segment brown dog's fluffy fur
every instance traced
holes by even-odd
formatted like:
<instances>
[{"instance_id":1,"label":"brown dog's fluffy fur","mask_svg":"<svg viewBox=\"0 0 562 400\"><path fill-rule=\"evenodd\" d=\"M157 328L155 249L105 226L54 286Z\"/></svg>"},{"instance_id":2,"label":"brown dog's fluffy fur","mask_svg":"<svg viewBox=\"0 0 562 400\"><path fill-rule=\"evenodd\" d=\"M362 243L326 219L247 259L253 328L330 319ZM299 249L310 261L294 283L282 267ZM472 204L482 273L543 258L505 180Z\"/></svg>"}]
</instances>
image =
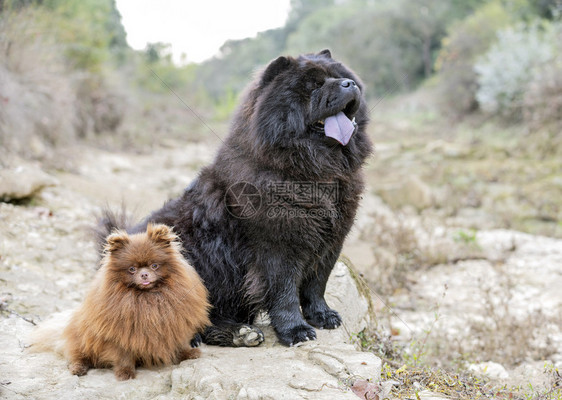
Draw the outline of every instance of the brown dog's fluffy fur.
<instances>
[{"instance_id":1,"label":"brown dog's fluffy fur","mask_svg":"<svg viewBox=\"0 0 562 400\"><path fill-rule=\"evenodd\" d=\"M135 377L135 366L154 366L172 364L199 357L200 351L191 347L190 341L209 324L207 292L195 270L189 266L180 253L180 245L175 234L166 225L148 225L146 232L130 235L123 231L118 231L108 236L102 265L82 306L75 312L63 333L65 341L64 352L69 362L69 370L76 375L83 375L91 368L113 367L117 379L124 380Z\"/></svg>"}]
</instances>

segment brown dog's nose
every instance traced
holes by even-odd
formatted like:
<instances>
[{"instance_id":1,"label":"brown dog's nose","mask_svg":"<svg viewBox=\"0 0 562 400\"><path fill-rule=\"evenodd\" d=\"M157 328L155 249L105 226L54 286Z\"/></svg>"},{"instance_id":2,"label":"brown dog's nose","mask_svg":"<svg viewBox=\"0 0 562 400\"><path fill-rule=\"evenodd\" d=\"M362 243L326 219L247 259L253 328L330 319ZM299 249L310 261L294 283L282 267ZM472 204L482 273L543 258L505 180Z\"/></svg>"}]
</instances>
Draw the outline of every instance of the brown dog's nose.
<instances>
[{"instance_id":1,"label":"brown dog's nose","mask_svg":"<svg viewBox=\"0 0 562 400\"><path fill-rule=\"evenodd\" d=\"M142 273L141 276L141 278L146 280L148 277L149 276L148 273L144 272L146 273Z\"/></svg>"}]
</instances>

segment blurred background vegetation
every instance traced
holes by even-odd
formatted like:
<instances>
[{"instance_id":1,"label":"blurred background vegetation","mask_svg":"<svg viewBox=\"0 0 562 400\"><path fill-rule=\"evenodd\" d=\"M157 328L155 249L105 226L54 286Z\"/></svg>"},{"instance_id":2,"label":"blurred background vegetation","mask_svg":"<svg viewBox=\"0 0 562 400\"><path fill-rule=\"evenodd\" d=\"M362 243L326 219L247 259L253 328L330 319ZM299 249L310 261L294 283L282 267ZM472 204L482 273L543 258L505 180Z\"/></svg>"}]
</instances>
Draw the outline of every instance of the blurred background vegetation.
<instances>
[{"instance_id":1,"label":"blurred background vegetation","mask_svg":"<svg viewBox=\"0 0 562 400\"><path fill-rule=\"evenodd\" d=\"M3 150L31 160L52 157L51 149L81 141L115 150L149 148L171 138L195 141L213 140L225 134L227 121L237 104L238 96L259 68L280 54L294 55L330 48L334 56L354 68L365 84L373 121L370 129L376 144L395 141L400 151L388 153L392 146L379 146L378 158L370 166L372 189L385 198L385 177L396 181L400 175L415 175L434 189L430 200L414 207L437 209L447 217L458 215L462 208L487 208L494 216L494 227L508 227L557 236L562 236L562 133L562 0L291 0L291 10L285 26L259 33L256 37L225 42L216 56L200 64L174 65L167 43L150 43L143 52L130 49L115 0L0 0L0 145ZM513 218L513 204L517 204L517 218ZM393 176L388 175L388 165L393 165Z\"/></svg>"}]
</instances>

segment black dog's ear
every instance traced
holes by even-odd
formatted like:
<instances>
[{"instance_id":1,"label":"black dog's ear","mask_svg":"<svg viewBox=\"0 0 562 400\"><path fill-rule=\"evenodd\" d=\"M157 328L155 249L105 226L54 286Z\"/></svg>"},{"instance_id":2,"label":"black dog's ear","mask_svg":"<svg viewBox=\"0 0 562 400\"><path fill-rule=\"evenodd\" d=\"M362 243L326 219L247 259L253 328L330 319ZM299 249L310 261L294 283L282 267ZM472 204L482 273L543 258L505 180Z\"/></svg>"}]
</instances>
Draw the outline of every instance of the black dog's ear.
<instances>
[{"instance_id":1,"label":"black dog's ear","mask_svg":"<svg viewBox=\"0 0 562 400\"><path fill-rule=\"evenodd\" d=\"M173 232L171 228L165 225L161 224L148 224L147 229L147 235L153 242L163 244L164 246L168 246L178 238Z\"/></svg>"},{"instance_id":2,"label":"black dog's ear","mask_svg":"<svg viewBox=\"0 0 562 400\"><path fill-rule=\"evenodd\" d=\"M321 51L318 54L318 55L327 57L328 58L332 58L331 51L329 49L325 49Z\"/></svg>"},{"instance_id":3,"label":"black dog's ear","mask_svg":"<svg viewBox=\"0 0 562 400\"><path fill-rule=\"evenodd\" d=\"M280 56L269 64L265 70L262 75L261 82L261 86L265 86L269 83L279 74L285 70L291 65L291 61L288 57Z\"/></svg>"},{"instance_id":4,"label":"black dog's ear","mask_svg":"<svg viewBox=\"0 0 562 400\"><path fill-rule=\"evenodd\" d=\"M127 233L123 231L115 231L107 237L105 250L109 252L114 252L119 250L125 247L130 241L129 237Z\"/></svg>"}]
</instances>

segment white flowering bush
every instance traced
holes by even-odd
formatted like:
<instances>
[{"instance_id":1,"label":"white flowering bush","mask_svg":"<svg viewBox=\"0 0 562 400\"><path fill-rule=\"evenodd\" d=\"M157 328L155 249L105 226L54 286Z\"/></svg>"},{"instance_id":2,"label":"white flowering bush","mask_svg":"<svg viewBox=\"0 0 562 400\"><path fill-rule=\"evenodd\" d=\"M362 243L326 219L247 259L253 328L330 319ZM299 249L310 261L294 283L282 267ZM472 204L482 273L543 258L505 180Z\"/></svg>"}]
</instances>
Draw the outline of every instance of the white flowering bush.
<instances>
[{"instance_id":1,"label":"white flowering bush","mask_svg":"<svg viewBox=\"0 0 562 400\"><path fill-rule=\"evenodd\" d=\"M536 67L532 78L527 85L526 91L523 100L523 115L526 122L532 129L539 129L545 127L549 127L562 136L562 30L562 23L557 23L554 27L554 32L556 39L553 58L541 66Z\"/></svg>"},{"instance_id":2,"label":"white flowering bush","mask_svg":"<svg viewBox=\"0 0 562 400\"><path fill-rule=\"evenodd\" d=\"M534 79L534 75L539 71L541 66L552 61L555 56L556 32L553 24L535 24L530 26L520 25L499 31L497 42L479 59L474 68L477 75L478 88L476 98L482 110L492 113L500 113L507 116L519 116L522 109L524 96L528 83Z\"/></svg>"}]
</instances>

